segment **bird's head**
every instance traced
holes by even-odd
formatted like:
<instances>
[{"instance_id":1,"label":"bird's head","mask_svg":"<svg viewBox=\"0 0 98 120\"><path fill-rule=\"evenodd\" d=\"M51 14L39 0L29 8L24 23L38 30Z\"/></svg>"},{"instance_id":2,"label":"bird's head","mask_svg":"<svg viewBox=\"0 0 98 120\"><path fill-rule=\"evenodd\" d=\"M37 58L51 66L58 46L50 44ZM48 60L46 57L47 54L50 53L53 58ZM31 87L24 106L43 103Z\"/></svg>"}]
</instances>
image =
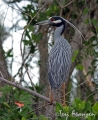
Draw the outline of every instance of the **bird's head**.
<instances>
[{"instance_id":1,"label":"bird's head","mask_svg":"<svg viewBox=\"0 0 98 120\"><path fill-rule=\"evenodd\" d=\"M62 18L58 16L54 16L52 17L51 17L47 20L36 23L36 25L49 25L57 27L59 27L64 24L65 24L65 20Z\"/></svg>"},{"instance_id":2,"label":"bird's head","mask_svg":"<svg viewBox=\"0 0 98 120\"><path fill-rule=\"evenodd\" d=\"M49 25L57 27L60 27L61 25L65 25L65 23L67 23L72 27L73 27L75 31L77 31L80 36L85 40L85 39L81 32L71 23L67 20L59 16L54 16L52 17L51 17L47 20L36 23L36 25Z\"/></svg>"}]
</instances>

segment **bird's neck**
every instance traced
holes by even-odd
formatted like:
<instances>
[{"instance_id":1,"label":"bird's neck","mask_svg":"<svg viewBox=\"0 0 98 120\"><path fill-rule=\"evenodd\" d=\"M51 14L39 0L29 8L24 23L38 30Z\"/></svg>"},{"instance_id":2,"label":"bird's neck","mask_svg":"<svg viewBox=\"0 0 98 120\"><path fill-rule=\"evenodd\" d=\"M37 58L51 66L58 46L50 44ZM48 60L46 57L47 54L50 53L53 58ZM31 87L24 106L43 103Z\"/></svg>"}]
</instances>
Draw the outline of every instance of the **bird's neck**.
<instances>
[{"instance_id":1,"label":"bird's neck","mask_svg":"<svg viewBox=\"0 0 98 120\"><path fill-rule=\"evenodd\" d=\"M56 40L60 37L62 37L62 35L65 29L65 25L63 25L61 26L56 28L55 32L54 33L54 42L56 42Z\"/></svg>"}]
</instances>

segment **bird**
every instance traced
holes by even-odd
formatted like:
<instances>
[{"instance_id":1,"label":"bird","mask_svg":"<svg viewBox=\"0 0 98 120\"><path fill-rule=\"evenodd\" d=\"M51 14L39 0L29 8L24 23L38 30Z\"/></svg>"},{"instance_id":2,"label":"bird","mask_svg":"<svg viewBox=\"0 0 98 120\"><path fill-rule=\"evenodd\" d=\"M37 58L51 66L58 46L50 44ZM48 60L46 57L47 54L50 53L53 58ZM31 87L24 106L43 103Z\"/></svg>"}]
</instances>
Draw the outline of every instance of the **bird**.
<instances>
[{"instance_id":1,"label":"bird","mask_svg":"<svg viewBox=\"0 0 98 120\"><path fill-rule=\"evenodd\" d=\"M82 35L80 31L71 23L67 20L62 17L58 16L52 16L51 18L50 16L48 20L40 21L42 22L37 22L36 25L47 25L56 27L55 31L54 32L54 45L53 45L51 50L49 54L48 61L48 78L50 83L51 89L50 101L53 101L54 100L52 95L52 91L53 89L57 89L60 88L61 84L63 86L64 98L63 106L64 105L66 105L65 96L65 83L67 80L69 73L70 68L71 66L72 52L71 47L68 41L63 37L63 33L64 33L66 27L66 23L70 24L77 32L78 30L78 33Z\"/></svg>"}]
</instances>

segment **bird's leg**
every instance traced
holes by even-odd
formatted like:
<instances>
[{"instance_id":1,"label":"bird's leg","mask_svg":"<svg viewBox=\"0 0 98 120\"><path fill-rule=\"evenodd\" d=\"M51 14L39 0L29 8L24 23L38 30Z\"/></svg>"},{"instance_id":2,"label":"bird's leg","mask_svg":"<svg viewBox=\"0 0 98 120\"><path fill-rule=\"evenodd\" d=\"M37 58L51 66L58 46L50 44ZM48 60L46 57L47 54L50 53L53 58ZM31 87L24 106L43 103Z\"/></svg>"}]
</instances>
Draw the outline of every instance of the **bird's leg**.
<instances>
[{"instance_id":1,"label":"bird's leg","mask_svg":"<svg viewBox=\"0 0 98 120\"><path fill-rule=\"evenodd\" d=\"M66 106L66 102L65 95L65 81L62 86L63 92L63 96L64 100L62 105L65 106Z\"/></svg>"},{"instance_id":2,"label":"bird's leg","mask_svg":"<svg viewBox=\"0 0 98 120\"><path fill-rule=\"evenodd\" d=\"M53 98L52 89L50 89L50 97L51 105L54 100Z\"/></svg>"}]
</instances>

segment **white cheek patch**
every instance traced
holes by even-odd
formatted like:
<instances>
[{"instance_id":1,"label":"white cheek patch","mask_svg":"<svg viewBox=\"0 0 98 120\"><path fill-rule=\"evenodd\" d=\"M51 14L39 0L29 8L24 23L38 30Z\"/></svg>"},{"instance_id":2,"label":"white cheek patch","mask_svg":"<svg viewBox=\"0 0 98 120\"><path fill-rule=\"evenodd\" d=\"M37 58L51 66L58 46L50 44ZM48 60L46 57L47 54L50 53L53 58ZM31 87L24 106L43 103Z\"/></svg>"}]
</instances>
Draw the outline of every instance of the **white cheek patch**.
<instances>
[{"instance_id":1,"label":"white cheek patch","mask_svg":"<svg viewBox=\"0 0 98 120\"><path fill-rule=\"evenodd\" d=\"M59 20L55 20L57 21L51 21L54 23L61 23L63 21Z\"/></svg>"},{"instance_id":2,"label":"white cheek patch","mask_svg":"<svg viewBox=\"0 0 98 120\"><path fill-rule=\"evenodd\" d=\"M51 19L53 17L48 18Z\"/></svg>"}]
</instances>

